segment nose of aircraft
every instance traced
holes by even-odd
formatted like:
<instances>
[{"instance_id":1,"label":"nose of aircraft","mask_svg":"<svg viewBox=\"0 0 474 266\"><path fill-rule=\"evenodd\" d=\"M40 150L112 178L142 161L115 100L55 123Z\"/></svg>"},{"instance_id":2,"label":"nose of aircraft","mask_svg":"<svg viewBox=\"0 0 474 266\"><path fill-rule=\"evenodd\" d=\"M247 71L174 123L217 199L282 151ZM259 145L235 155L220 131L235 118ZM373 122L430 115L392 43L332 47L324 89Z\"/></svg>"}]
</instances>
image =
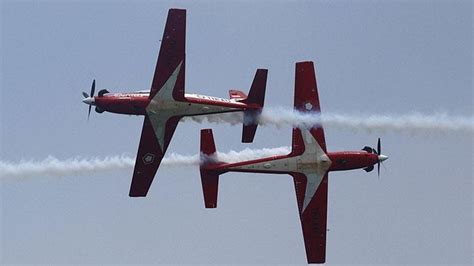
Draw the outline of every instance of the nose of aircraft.
<instances>
[{"instance_id":1,"label":"nose of aircraft","mask_svg":"<svg viewBox=\"0 0 474 266\"><path fill-rule=\"evenodd\" d=\"M388 159L388 156L382 155L382 154L378 156L379 162L380 162L384 161Z\"/></svg>"},{"instance_id":2,"label":"nose of aircraft","mask_svg":"<svg viewBox=\"0 0 474 266\"><path fill-rule=\"evenodd\" d=\"M92 97L86 97L88 98L84 98L82 102L89 105L93 105L94 103L94 98Z\"/></svg>"}]
</instances>

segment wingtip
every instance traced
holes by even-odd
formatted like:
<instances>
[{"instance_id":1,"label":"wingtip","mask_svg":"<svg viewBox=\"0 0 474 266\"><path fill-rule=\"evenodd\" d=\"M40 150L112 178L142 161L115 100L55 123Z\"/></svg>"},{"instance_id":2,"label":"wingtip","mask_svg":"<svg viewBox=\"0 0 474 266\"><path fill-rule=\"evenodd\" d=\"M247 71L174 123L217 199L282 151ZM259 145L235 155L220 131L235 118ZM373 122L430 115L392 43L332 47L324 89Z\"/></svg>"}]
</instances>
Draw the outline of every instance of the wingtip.
<instances>
[{"instance_id":1,"label":"wingtip","mask_svg":"<svg viewBox=\"0 0 474 266\"><path fill-rule=\"evenodd\" d=\"M314 65L314 62L312 61L300 61L295 63L297 64L295 65L300 66L307 66L312 65L310 66Z\"/></svg>"},{"instance_id":2,"label":"wingtip","mask_svg":"<svg viewBox=\"0 0 474 266\"><path fill-rule=\"evenodd\" d=\"M140 197L146 197L146 194L139 194L138 192L138 194L134 192L130 192L129 195L129 197L135 198Z\"/></svg>"},{"instance_id":3,"label":"wingtip","mask_svg":"<svg viewBox=\"0 0 474 266\"><path fill-rule=\"evenodd\" d=\"M184 13L184 14L186 13L186 9L182 8L171 8L168 13L170 14L173 13Z\"/></svg>"}]
</instances>

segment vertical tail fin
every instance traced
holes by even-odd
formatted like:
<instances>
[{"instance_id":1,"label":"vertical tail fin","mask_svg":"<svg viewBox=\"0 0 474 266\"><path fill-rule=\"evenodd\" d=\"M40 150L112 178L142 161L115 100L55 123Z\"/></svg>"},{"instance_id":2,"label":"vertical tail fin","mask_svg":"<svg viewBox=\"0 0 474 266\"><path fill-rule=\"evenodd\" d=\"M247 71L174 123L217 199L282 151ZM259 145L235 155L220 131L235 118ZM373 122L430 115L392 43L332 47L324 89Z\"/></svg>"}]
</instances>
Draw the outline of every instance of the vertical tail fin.
<instances>
[{"instance_id":1,"label":"vertical tail fin","mask_svg":"<svg viewBox=\"0 0 474 266\"><path fill-rule=\"evenodd\" d=\"M243 102L249 104L256 104L260 106L261 107L263 107L266 87L267 78L268 70L266 69L257 69L256 73L253 80L252 84L247 97Z\"/></svg>"},{"instance_id":2,"label":"vertical tail fin","mask_svg":"<svg viewBox=\"0 0 474 266\"><path fill-rule=\"evenodd\" d=\"M212 163L210 156L215 155L216 151L213 135L211 129L202 129L201 132L201 142L200 146L201 152L201 158L200 173L205 205L206 208L216 208L217 206L218 185L219 177L219 173L208 169L207 170L205 166Z\"/></svg>"},{"instance_id":3,"label":"vertical tail fin","mask_svg":"<svg viewBox=\"0 0 474 266\"><path fill-rule=\"evenodd\" d=\"M257 69L247 99L243 100L244 103L257 105L261 110L249 110L244 112L244 119L242 135L242 143L249 143L253 142L257 127L257 123L256 118L259 114L264 105L264 101L265 95L268 69Z\"/></svg>"}]
</instances>

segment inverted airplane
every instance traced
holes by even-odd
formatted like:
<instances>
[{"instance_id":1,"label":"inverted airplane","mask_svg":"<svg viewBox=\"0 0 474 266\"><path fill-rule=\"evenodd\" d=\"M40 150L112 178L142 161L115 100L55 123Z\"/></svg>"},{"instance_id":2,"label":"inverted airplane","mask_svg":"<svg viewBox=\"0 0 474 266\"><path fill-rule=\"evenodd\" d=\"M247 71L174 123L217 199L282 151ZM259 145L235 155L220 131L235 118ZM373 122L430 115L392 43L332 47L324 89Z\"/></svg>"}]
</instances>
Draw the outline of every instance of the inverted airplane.
<instances>
[{"instance_id":1,"label":"inverted airplane","mask_svg":"<svg viewBox=\"0 0 474 266\"><path fill-rule=\"evenodd\" d=\"M98 96L94 96L95 90L95 80L93 81L90 94L83 92L83 102L89 105L89 117L92 105L99 114L105 111L113 113L145 116L129 195L131 197L143 197L147 195L157 170L170 142L179 121L182 117L220 113L243 111L246 123L243 125L242 142L252 142L258 125L251 119L263 108L267 76L267 69L261 69L257 70L248 95L240 91L234 90L229 91L230 99L194 94L185 94L185 48L186 10L180 9L170 9L168 15L150 91L141 91L129 93L110 93L105 89L98 91Z\"/></svg>"},{"instance_id":2,"label":"inverted airplane","mask_svg":"<svg viewBox=\"0 0 474 266\"><path fill-rule=\"evenodd\" d=\"M381 154L381 146L379 138L376 150L366 146L360 151L327 152L323 127L319 124L309 128L293 128L292 137L292 149L290 154L232 163L221 162L215 157L216 150L211 129L205 129L201 131L201 160L200 171L205 204L205 208L216 208L217 202L219 175L229 172L248 172L278 174L290 174L293 178L302 227L308 263L324 263L326 254L327 208L328 172L333 171L341 171L361 168L369 172L373 170L376 163L380 173L380 163L389 157ZM298 62L296 67L294 109L300 112L309 113L320 113L320 107L313 62Z\"/></svg>"}]
</instances>

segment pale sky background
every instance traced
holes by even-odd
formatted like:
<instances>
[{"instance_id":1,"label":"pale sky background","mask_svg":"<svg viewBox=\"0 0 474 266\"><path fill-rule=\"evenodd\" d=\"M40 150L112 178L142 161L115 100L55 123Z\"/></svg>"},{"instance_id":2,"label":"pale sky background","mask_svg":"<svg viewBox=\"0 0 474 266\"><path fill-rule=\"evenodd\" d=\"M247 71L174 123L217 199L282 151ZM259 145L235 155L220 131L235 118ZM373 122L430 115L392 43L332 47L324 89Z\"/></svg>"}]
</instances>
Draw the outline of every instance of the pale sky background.
<instances>
[{"instance_id":1,"label":"pale sky background","mask_svg":"<svg viewBox=\"0 0 474 266\"><path fill-rule=\"evenodd\" d=\"M295 61L315 61L322 111L355 114L377 113L399 115L416 112L430 115L439 112L469 117L473 115L472 21L473 7L471 1L327 1L233 2L229 3L173 1L167 2L27 2L3 1L1 5L1 160L17 162L23 159L41 160L50 155L61 159L125 154L136 155L143 117L93 113L87 123L87 106L82 103L81 91L89 91L92 79L96 78L98 88L108 88L110 92L144 90L150 86L168 9L174 7L187 8L187 48L186 91L227 98L227 89L237 88L247 92L256 68L269 68L266 105L292 107ZM147 198L133 199L127 197L133 169L90 175L1 180L1 264L41 263L48 264L103 264L216 263L306 264L306 256L291 176L232 173L221 176L218 209L204 210L198 167L160 167ZM389 156L378 180L376 173L359 170L329 174L327 264L434 264L471 264L473 255L473 135L459 133L431 134L411 134L392 132L355 132L326 128L327 150L358 150L366 145L375 146L377 137L381 137L383 152ZM223 151L291 145L291 128L259 127L253 144L240 144L241 126L188 123L179 124L168 151L191 155L199 152L199 129L213 127L218 151Z\"/></svg>"}]
</instances>

